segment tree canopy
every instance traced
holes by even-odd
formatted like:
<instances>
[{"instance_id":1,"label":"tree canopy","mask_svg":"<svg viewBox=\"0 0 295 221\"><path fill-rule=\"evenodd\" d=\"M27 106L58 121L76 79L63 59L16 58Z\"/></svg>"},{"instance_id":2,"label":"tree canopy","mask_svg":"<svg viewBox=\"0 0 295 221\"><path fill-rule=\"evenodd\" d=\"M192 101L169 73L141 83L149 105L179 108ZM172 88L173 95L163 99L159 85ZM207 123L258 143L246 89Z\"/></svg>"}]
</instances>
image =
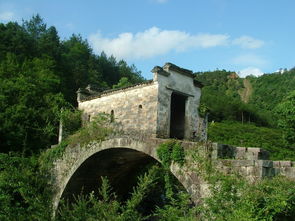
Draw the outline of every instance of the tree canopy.
<instances>
[{"instance_id":1,"label":"tree canopy","mask_svg":"<svg viewBox=\"0 0 295 221\"><path fill-rule=\"evenodd\" d=\"M292 91L289 95L285 97L283 101L277 105L275 110L278 115L280 116L278 120L278 124L283 130L284 134L284 138L287 143L295 144L295 91Z\"/></svg>"},{"instance_id":2,"label":"tree canopy","mask_svg":"<svg viewBox=\"0 0 295 221\"><path fill-rule=\"evenodd\" d=\"M68 39L61 41L56 29L54 26L48 27L40 16L36 15L29 20L19 24L15 22L10 22L6 24L0 24L0 137L0 144L1 152L20 151L29 154L50 146L57 142L57 129L59 122L61 108L68 108L77 105L76 100L76 91L81 87L85 87L89 84L94 84L101 88L109 89L118 84L120 79L124 79L131 84L142 82L144 79L134 65L129 66L124 60L116 61L115 57L109 57L103 52L99 55L94 54L88 42L79 35L74 34Z\"/></svg>"}]
</instances>

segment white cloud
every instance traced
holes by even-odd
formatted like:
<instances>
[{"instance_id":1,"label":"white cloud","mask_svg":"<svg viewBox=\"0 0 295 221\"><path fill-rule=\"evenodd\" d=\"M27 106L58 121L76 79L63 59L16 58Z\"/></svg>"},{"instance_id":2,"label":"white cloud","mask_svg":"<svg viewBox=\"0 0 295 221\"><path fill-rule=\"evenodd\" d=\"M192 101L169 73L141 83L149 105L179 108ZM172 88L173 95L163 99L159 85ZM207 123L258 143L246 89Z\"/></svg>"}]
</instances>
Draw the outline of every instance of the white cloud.
<instances>
[{"instance_id":1,"label":"white cloud","mask_svg":"<svg viewBox=\"0 0 295 221\"><path fill-rule=\"evenodd\" d=\"M250 49L254 49L262 47L264 45L264 41L257 39L255 39L249 36L241 36L241 37L234 39L232 43L235 45L238 45L242 47L243 48Z\"/></svg>"},{"instance_id":2,"label":"white cloud","mask_svg":"<svg viewBox=\"0 0 295 221\"><path fill-rule=\"evenodd\" d=\"M192 48L207 48L219 46L226 45L228 44L229 36L221 34L202 34L192 35L188 33L182 31L174 30L162 30L156 27L153 27L142 32L139 32L135 34L129 32L120 34L117 38L107 38L103 37L100 33L89 35L89 41L92 45L96 53L100 53L102 51L109 55L113 55L118 58L130 59L134 59L147 58L155 56L160 55L173 51L184 51L188 50Z\"/></svg>"},{"instance_id":3,"label":"white cloud","mask_svg":"<svg viewBox=\"0 0 295 221\"><path fill-rule=\"evenodd\" d=\"M139 59L150 58L156 56L161 55L175 51L180 52L198 48L207 48L221 46L234 46L234 45L249 49L253 49L261 47L265 44L262 40L255 39L249 36L244 36L234 39L230 39L230 36L225 34L197 34L193 35L184 31L174 30L163 30L156 27L153 27L142 32L132 33L128 32L122 33L115 37L111 38L103 36L100 32L90 35L89 40L95 52L99 53L103 51L108 55L113 55L120 59ZM264 65L268 62L261 57L253 54L246 54L235 58L232 62L236 64L250 66L260 66ZM166 0L157 0L161 2Z\"/></svg>"},{"instance_id":4,"label":"white cloud","mask_svg":"<svg viewBox=\"0 0 295 221\"><path fill-rule=\"evenodd\" d=\"M242 70L239 71L238 74L241 78L243 78L250 75L259 76L263 75L264 73L258 68L253 67L249 67L247 68L246 68Z\"/></svg>"},{"instance_id":5,"label":"white cloud","mask_svg":"<svg viewBox=\"0 0 295 221\"><path fill-rule=\"evenodd\" d=\"M243 54L245 55L241 55L233 59L233 63L238 65L255 66L263 66L267 64L268 62L263 58L257 55L253 54Z\"/></svg>"},{"instance_id":6,"label":"white cloud","mask_svg":"<svg viewBox=\"0 0 295 221\"><path fill-rule=\"evenodd\" d=\"M0 20L5 21L10 21L14 19L15 18L15 14L13 12L9 11L4 11L6 12L0 12Z\"/></svg>"}]
</instances>

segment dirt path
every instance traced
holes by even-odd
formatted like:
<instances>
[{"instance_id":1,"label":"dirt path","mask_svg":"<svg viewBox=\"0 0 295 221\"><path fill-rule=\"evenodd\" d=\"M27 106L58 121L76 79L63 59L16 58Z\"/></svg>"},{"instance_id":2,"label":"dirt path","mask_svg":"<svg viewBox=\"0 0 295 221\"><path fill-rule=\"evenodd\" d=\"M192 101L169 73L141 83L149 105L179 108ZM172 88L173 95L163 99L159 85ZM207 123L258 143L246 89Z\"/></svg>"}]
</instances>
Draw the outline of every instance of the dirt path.
<instances>
[{"instance_id":1,"label":"dirt path","mask_svg":"<svg viewBox=\"0 0 295 221\"><path fill-rule=\"evenodd\" d=\"M244 87L244 89L239 93L241 97L241 99L244 103L248 103L249 101L250 95L251 97L252 91L253 91L252 86L249 80L248 79L244 79L243 81Z\"/></svg>"}]
</instances>

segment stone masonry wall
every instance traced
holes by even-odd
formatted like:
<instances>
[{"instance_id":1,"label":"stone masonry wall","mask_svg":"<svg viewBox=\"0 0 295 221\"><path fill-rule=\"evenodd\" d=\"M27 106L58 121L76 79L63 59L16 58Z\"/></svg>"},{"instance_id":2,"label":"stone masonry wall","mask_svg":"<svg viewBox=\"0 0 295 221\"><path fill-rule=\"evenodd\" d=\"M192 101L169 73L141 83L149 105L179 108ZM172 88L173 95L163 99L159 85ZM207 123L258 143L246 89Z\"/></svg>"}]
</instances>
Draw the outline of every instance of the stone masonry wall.
<instances>
[{"instance_id":1,"label":"stone masonry wall","mask_svg":"<svg viewBox=\"0 0 295 221\"><path fill-rule=\"evenodd\" d=\"M180 139L195 140L206 140L201 138L204 131L199 128L201 120L198 113L202 85L194 79L192 71L184 69L170 63L166 63L163 67L155 66L153 70L154 78L152 81L128 88L112 91L100 92L87 91L79 89L78 96L79 109L84 111L84 121L89 121L98 113L105 113L113 115L116 122L120 124L122 130L128 133L137 132L143 132L154 137L166 138L175 137L175 131L180 132ZM171 110L171 103L176 104L175 109Z\"/></svg>"},{"instance_id":2,"label":"stone masonry wall","mask_svg":"<svg viewBox=\"0 0 295 221\"><path fill-rule=\"evenodd\" d=\"M157 82L153 82L149 84L140 85L133 87L108 93L100 95L100 97L91 100L79 102L79 109L84 111L84 115L90 120L98 113L102 113L113 114L115 122L118 122L123 129L124 127L124 131L132 132L133 131L147 133L152 135L156 134L157 113L158 93L158 86Z\"/></svg>"},{"instance_id":3,"label":"stone masonry wall","mask_svg":"<svg viewBox=\"0 0 295 221\"><path fill-rule=\"evenodd\" d=\"M290 178L295 180L295 162L289 161L275 161L269 160L269 153L263 149L259 148L236 147L228 145L213 143L212 146L212 158L216 161L218 166L220 170L225 172L229 174L235 171L241 174L250 181L253 182L265 177L272 177L278 175L282 175Z\"/></svg>"},{"instance_id":4,"label":"stone masonry wall","mask_svg":"<svg viewBox=\"0 0 295 221\"><path fill-rule=\"evenodd\" d=\"M185 111L185 139L194 140L197 136L200 131L198 131L198 125L199 117L198 110L200 99L201 93L201 89L195 86L192 77L187 76L175 72L170 70L170 75L168 76L158 74L156 79L162 87L159 87L159 95L158 118L158 122L157 133L159 137L168 138L170 135L170 116L171 94L174 92L179 93L187 97Z\"/></svg>"}]
</instances>

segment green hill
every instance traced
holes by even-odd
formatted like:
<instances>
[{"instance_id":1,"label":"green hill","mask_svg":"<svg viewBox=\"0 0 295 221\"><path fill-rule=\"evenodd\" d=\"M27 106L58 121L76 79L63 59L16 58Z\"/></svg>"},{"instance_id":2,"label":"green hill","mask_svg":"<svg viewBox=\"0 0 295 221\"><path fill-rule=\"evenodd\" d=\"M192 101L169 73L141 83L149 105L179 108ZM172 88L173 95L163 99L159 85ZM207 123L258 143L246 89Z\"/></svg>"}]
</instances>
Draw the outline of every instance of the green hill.
<instances>
[{"instance_id":1,"label":"green hill","mask_svg":"<svg viewBox=\"0 0 295 221\"><path fill-rule=\"evenodd\" d=\"M293 119L287 121L292 115L290 110L283 111L279 111L278 106L283 103L288 96L295 88L295 70L293 69L282 74L278 73L268 74L259 77L249 76L246 78L241 78L234 72L224 70L220 70L196 73L196 79L202 82L205 86L202 90L201 105L201 113L205 115L204 110L207 110L209 121L214 123L209 124L209 139L213 141L218 142L235 145L252 146L262 147L270 151L273 159L295 159L294 143L290 143L285 139L286 129L289 129L290 136L290 128L286 128L286 121L290 123L287 126L291 127L293 133ZM285 121L285 127L282 127L281 121ZM293 109L290 103L289 108Z\"/></svg>"},{"instance_id":2,"label":"green hill","mask_svg":"<svg viewBox=\"0 0 295 221\"><path fill-rule=\"evenodd\" d=\"M279 73L265 74L259 77L248 77L253 88L254 93L251 96L249 103L253 104L260 109L272 112L273 109L291 92L295 89L295 71L293 68L292 70L285 72L282 74Z\"/></svg>"},{"instance_id":3,"label":"green hill","mask_svg":"<svg viewBox=\"0 0 295 221\"><path fill-rule=\"evenodd\" d=\"M239 78L236 73L224 70L220 70L196 73L196 79L202 82L205 86L202 91L202 104L207 106L211 111L211 115L210 119L218 121L225 120L249 121L258 124L265 124L270 126L276 126L276 121L272 118L276 117L274 110L277 105L290 93L295 89L295 69L291 69L290 71L287 71L282 74L279 73L265 74L259 77L249 76L246 78Z\"/></svg>"}]
</instances>

